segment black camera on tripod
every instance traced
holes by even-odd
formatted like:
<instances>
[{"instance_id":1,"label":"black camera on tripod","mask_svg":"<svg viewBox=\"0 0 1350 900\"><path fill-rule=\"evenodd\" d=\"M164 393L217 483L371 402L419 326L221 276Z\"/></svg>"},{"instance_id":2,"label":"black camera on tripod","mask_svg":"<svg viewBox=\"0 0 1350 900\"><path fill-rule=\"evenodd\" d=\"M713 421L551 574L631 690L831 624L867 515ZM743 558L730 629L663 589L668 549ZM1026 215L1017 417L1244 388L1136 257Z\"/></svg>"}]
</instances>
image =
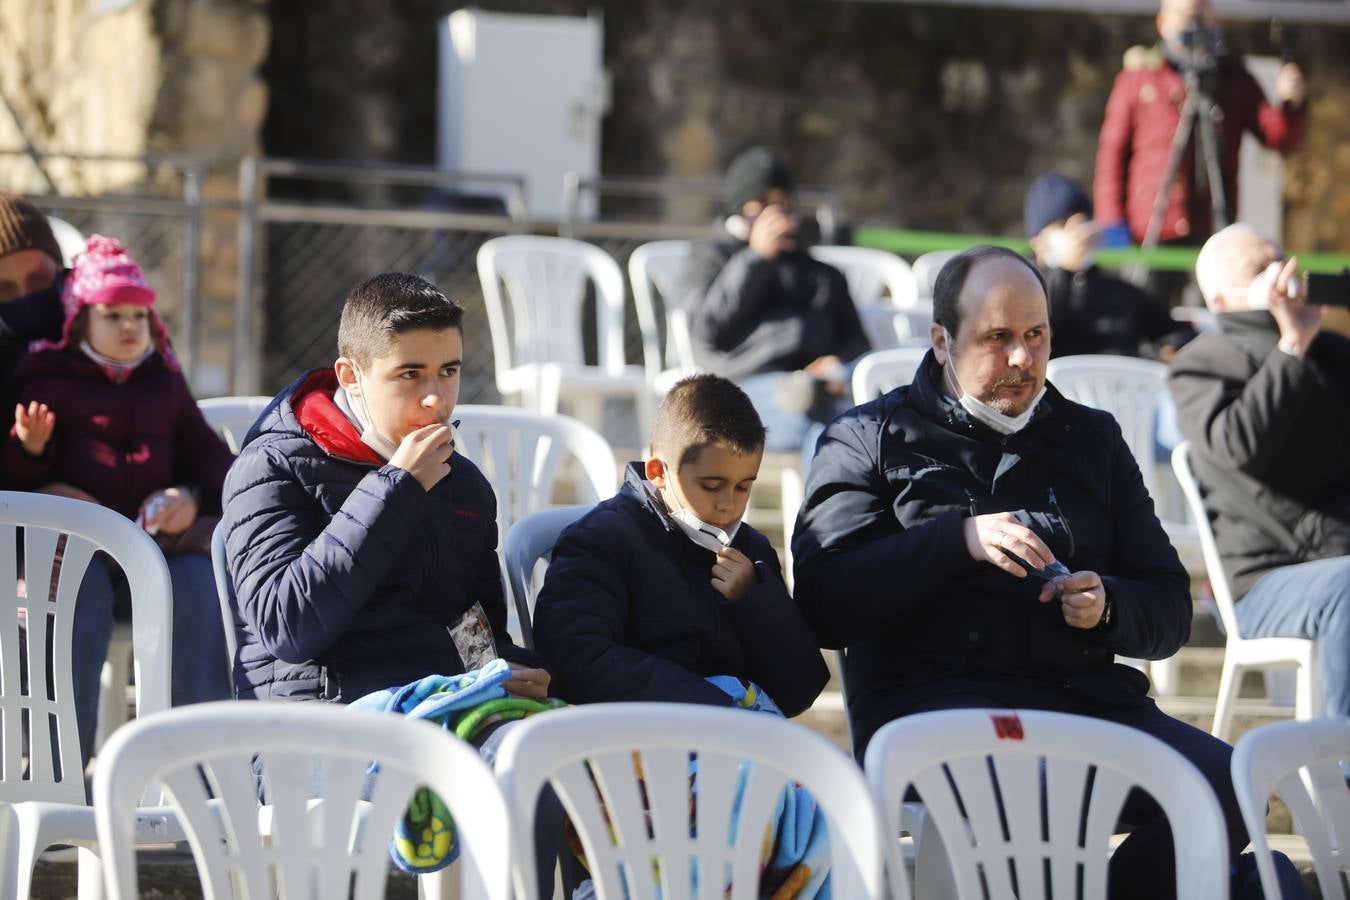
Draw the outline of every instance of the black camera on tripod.
<instances>
[{"instance_id":1,"label":"black camera on tripod","mask_svg":"<svg viewBox=\"0 0 1350 900\"><path fill-rule=\"evenodd\" d=\"M1184 52L1175 55L1173 61L1184 73L1209 74L1217 71L1220 61L1227 53L1222 30L1215 26L1203 24L1200 20L1196 19L1184 30L1177 34L1177 43Z\"/></svg>"}]
</instances>

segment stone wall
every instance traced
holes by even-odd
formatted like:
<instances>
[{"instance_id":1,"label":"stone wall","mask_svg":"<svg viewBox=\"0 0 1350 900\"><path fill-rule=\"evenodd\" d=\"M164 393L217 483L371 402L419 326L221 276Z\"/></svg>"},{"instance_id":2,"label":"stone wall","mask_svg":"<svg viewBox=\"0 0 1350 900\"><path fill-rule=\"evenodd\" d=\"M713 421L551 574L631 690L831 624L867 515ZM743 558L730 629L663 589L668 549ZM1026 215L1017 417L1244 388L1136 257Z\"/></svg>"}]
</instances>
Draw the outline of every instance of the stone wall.
<instances>
[{"instance_id":1,"label":"stone wall","mask_svg":"<svg viewBox=\"0 0 1350 900\"><path fill-rule=\"evenodd\" d=\"M736 150L760 140L788 150L804 181L830 185L841 193L848 215L858 222L936 230L1019 233L1022 190L1033 177L1052 168L1089 182L1105 100L1127 47L1156 39L1151 18L812 0L482 0L474 5L490 10L581 15L596 7L604 13L606 60L613 82L613 107L604 125L603 168L606 175L716 177ZM462 4L432 0L347 0L323 5L272 4L276 45L266 67L274 99L265 132L269 152L431 163L434 159L435 21ZM1350 34L1322 26L1305 30L1297 53L1313 79L1315 127L1309 146L1289 162L1287 231L1299 246L1350 249L1350 153L1341 133L1350 128ZM1230 24L1229 44L1240 53L1278 53L1267 23Z\"/></svg>"}]
</instances>

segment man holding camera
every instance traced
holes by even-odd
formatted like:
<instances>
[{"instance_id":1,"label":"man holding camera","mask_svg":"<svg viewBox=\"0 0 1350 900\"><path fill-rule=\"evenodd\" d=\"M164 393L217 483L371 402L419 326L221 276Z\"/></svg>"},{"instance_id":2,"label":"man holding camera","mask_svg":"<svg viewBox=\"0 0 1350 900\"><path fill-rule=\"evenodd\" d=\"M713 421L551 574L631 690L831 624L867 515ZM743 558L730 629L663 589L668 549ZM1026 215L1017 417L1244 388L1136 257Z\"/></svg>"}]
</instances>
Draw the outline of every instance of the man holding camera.
<instances>
[{"instance_id":1,"label":"man holding camera","mask_svg":"<svg viewBox=\"0 0 1350 900\"><path fill-rule=\"evenodd\" d=\"M1277 74L1276 89L1279 105L1272 105L1241 60L1225 55L1212 0L1162 0L1156 23L1162 41L1153 49L1133 48L1125 55L1125 69L1116 78L1100 133L1094 187L1096 216L1119 244L1127 236L1142 244L1159 195L1166 190L1166 204L1156 238L1163 243L1199 244L1223 223L1213 223L1213 203L1204 161L1197 152L1200 136L1192 133L1172 183L1164 185L1174 135L1183 124L1182 113L1189 92L1188 73L1213 103L1213 120L1227 219L1232 222L1237 205L1237 178L1240 148L1244 130L1253 133L1265 146L1286 155L1302 142L1307 127L1306 84L1299 66L1287 62Z\"/></svg>"},{"instance_id":2,"label":"man holding camera","mask_svg":"<svg viewBox=\"0 0 1350 900\"><path fill-rule=\"evenodd\" d=\"M714 239L694 246L681 281L681 303L687 313L698 366L737 382L751 399L768 430L767 450L795 452L813 443L812 436L848 406L847 379L850 363L871 348L842 273L808 254L794 198L794 178L786 163L767 147L744 150L729 166L723 183L727 217L717 224Z\"/></svg>"},{"instance_id":3,"label":"man holding camera","mask_svg":"<svg viewBox=\"0 0 1350 900\"><path fill-rule=\"evenodd\" d=\"M1170 381L1182 433L1192 446L1192 466L1204 490L1219 550L1236 599L1236 615L1242 637L1295 637L1316 639L1327 716L1350 716L1350 465L1350 339L1321 328L1326 308L1309 301L1345 301L1345 297L1311 296L1296 276L1296 259L1285 260L1281 247L1240 223L1221 230L1204 245L1197 260L1196 277L1208 307L1217 314L1220 332L1203 334L1178 352L1171 365ZM1346 294L1344 277L1333 285Z\"/></svg>"}]
</instances>

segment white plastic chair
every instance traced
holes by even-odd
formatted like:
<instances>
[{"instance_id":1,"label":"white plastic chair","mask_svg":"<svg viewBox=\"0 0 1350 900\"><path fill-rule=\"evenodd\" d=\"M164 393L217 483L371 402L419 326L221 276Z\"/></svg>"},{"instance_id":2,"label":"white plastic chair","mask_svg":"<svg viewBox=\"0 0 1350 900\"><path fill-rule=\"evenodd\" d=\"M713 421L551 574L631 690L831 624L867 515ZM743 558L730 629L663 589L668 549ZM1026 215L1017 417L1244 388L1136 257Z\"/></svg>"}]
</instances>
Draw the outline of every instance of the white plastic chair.
<instances>
[{"instance_id":1,"label":"white plastic chair","mask_svg":"<svg viewBox=\"0 0 1350 900\"><path fill-rule=\"evenodd\" d=\"M497 386L503 396L522 396L524 407L546 414L557 413L562 396L587 409L594 425L599 426L600 402L604 397L625 396L634 399L640 434L648 434L653 408L647 373L652 364L630 365L625 361L623 320L625 291L623 275L617 263L601 248L576 240L546 236L510 235L487 240L478 251L477 266L490 324ZM583 302L587 281L595 285L598 365L587 365L584 360L582 320Z\"/></svg>"},{"instance_id":2,"label":"white plastic chair","mask_svg":"<svg viewBox=\"0 0 1350 900\"><path fill-rule=\"evenodd\" d=\"M1254 729L1238 740L1232 757L1231 770L1235 792L1251 841L1266 898L1281 897L1266 834L1266 806L1271 793L1277 793L1291 813L1296 831L1306 839L1323 900L1350 899L1350 799L1344 766L1350 765L1350 718L1329 718L1306 722L1281 722Z\"/></svg>"},{"instance_id":3,"label":"white plastic chair","mask_svg":"<svg viewBox=\"0 0 1350 900\"><path fill-rule=\"evenodd\" d=\"M1043 711L961 709L918 714L893 721L874 734L865 755L865 770L891 836L901 832L901 801L911 786L917 791L948 860L957 896L965 900L983 897L1051 897L1105 898L1110 838L1128 791L1136 785L1149 792L1166 814L1174 837L1178 896L1194 900L1228 897L1228 858L1226 830L1218 802L1202 775L1178 752L1141 731L1102 720ZM911 892L897 841L887 842L887 872L893 898L909 900ZM920 855L933 852L925 836ZM1075 887L1081 876L1082 894Z\"/></svg>"},{"instance_id":4,"label":"white plastic chair","mask_svg":"<svg viewBox=\"0 0 1350 900\"><path fill-rule=\"evenodd\" d=\"M682 240L665 240L646 243L636 248L629 257L628 270L640 326L643 334L648 378L658 395L663 394L678 380L697 371L687 317L680 307L679 284L692 242ZM656 310L658 297L664 312L666 327L666 347L663 355L659 343Z\"/></svg>"},{"instance_id":5,"label":"white plastic chair","mask_svg":"<svg viewBox=\"0 0 1350 900\"><path fill-rule=\"evenodd\" d=\"M533 861L533 835L529 820L542 787L551 783L576 829L589 862L598 900L655 900L657 889L654 861L659 860L662 900L691 900L691 872L697 866L699 898L756 898L764 835L784 786L795 781L813 795L829 822L832 896L857 900L882 897L882 856L878 813L857 766L824 738L800 726L766 714L691 705L652 703L613 703L569 708L522 721L503 741L495 764L497 775L516 815L518 860ZM538 897L534 874L525 864L515 868L516 897L528 900ZM696 828L691 829L690 754L697 755ZM731 833L733 804L740 794L738 833ZM636 772L643 772L648 821ZM734 884L728 894L722 893L729 873Z\"/></svg>"},{"instance_id":6,"label":"white plastic chair","mask_svg":"<svg viewBox=\"0 0 1350 900\"><path fill-rule=\"evenodd\" d=\"M946 263L959 254L962 250L942 250L925 253L916 258L912 266L912 271L916 282L919 301L931 304L936 280L941 269Z\"/></svg>"},{"instance_id":7,"label":"white plastic chair","mask_svg":"<svg viewBox=\"0 0 1350 900\"><path fill-rule=\"evenodd\" d=\"M77 227L63 219L48 215L47 221L62 253L64 266L68 268L72 266L75 256L83 251L87 243L85 236Z\"/></svg>"},{"instance_id":8,"label":"white plastic chair","mask_svg":"<svg viewBox=\"0 0 1350 900\"><path fill-rule=\"evenodd\" d=\"M837 269L845 276L851 297L857 302L878 300L887 295L891 306L898 309L911 309L918 303L918 286L910 265L897 255L884 250L866 247L822 245L810 247L809 252L812 257Z\"/></svg>"},{"instance_id":9,"label":"white plastic chair","mask_svg":"<svg viewBox=\"0 0 1350 900\"><path fill-rule=\"evenodd\" d=\"M321 703L223 702L185 707L134 722L113 735L97 768L94 787L98 834L106 850L109 895L114 900L137 898L137 864L131 838L135 820L134 800L147 785L162 782L186 833L207 900L234 898L338 898L374 899L384 897L389 859L388 842L416 787L428 786L442 798L453 815L462 855L440 875L447 880L459 872L466 900L508 900L513 836L508 805L492 774L473 747L422 721ZM253 765L258 757L268 805L261 804ZM366 799L367 771L372 759L380 764Z\"/></svg>"},{"instance_id":10,"label":"white plastic chair","mask_svg":"<svg viewBox=\"0 0 1350 900\"><path fill-rule=\"evenodd\" d=\"M84 898L101 896L101 869L92 808L87 805L77 726L72 697L72 625L79 587L95 551L103 551L123 569L131 592L132 638L137 671L136 700L138 716L166 709L170 706L171 582L164 558L152 539L121 514L95 504L41 494L0 492L0 615L10 624L0 630L0 749L0 808L5 821L0 848L0 897L29 897L33 867L39 853L55 842L79 847L79 895ZM133 837L140 842L177 840L177 825L160 810L140 809ZM63 535L66 540L53 602L49 600L56 550ZM25 596L17 594L19 570L15 549L22 529ZM21 653L27 664L27 693L20 692Z\"/></svg>"},{"instance_id":11,"label":"white plastic chair","mask_svg":"<svg viewBox=\"0 0 1350 900\"><path fill-rule=\"evenodd\" d=\"M1227 740L1243 670L1255 667L1297 667L1296 682L1295 717L1303 721L1320 716L1323 706L1316 642L1310 639L1287 637L1244 638L1240 636L1232 593L1201 493L1190 464L1190 443L1184 441L1173 450L1172 465L1195 522L1210 584L1226 635L1224 659L1214 719L1211 733L1221 739Z\"/></svg>"},{"instance_id":12,"label":"white plastic chair","mask_svg":"<svg viewBox=\"0 0 1350 900\"><path fill-rule=\"evenodd\" d=\"M550 507L563 462L570 456L580 465L577 502L597 502L612 496L618 486L618 471L613 450L600 434L577 420L561 415L548 415L512 408L469 404L457 406L454 415L461 423L455 430L456 450L478 465L494 489L498 502L499 547L513 524L528 514Z\"/></svg>"},{"instance_id":13,"label":"white plastic chair","mask_svg":"<svg viewBox=\"0 0 1350 900\"><path fill-rule=\"evenodd\" d=\"M913 379L929 349L929 344L873 351L861 357L855 365L852 376L852 391L854 403L859 405L871 401L901 385L909 384Z\"/></svg>"},{"instance_id":14,"label":"white plastic chair","mask_svg":"<svg viewBox=\"0 0 1350 900\"><path fill-rule=\"evenodd\" d=\"M264 396L228 396L199 400L198 405L207 423L221 435L232 453L238 453L245 437L261 413L275 398Z\"/></svg>"},{"instance_id":15,"label":"white plastic chair","mask_svg":"<svg viewBox=\"0 0 1350 900\"><path fill-rule=\"evenodd\" d=\"M533 513L515 522L506 534L503 550L503 559L524 645L529 648L534 649L532 618L535 601L542 586L543 575L557 539L563 530L591 510L593 506L579 505L544 510Z\"/></svg>"}]
</instances>

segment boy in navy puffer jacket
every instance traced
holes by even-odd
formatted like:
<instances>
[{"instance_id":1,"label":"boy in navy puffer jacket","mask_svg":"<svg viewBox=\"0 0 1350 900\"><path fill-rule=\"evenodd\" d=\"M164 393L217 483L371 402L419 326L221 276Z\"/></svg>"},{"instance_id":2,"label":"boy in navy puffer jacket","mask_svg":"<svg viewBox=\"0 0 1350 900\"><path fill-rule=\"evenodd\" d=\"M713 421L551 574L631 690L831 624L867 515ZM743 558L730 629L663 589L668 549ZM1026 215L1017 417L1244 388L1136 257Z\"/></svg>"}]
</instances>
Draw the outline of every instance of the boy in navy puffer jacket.
<instances>
[{"instance_id":1,"label":"boy in navy puffer jacket","mask_svg":"<svg viewBox=\"0 0 1350 900\"><path fill-rule=\"evenodd\" d=\"M549 678L536 654L514 645L506 632L506 612L497 554L496 502L490 486L476 465L454 452L451 416L458 397L463 352L462 309L431 284L415 276L387 273L359 285L344 304L338 338L340 356L331 370L311 370L280 393L254 426L226 480L224 517L227 557L236 593L234 610L238 649L234 667L236 695L253 699L348 701L431 674L454 675L483 662L462 659L449 629L480 610L490 627L496 655L510 662L514 675L504 686L514 695L545 699Z\"/></svg>"},{"instance_id":2,"label":"boy in navy puffer jacket","mask_svg":"<svg viewBox=\"0 0 1350 900\"><path fill-rule=\"evenodd\" d=\"M765 429L745 393L725 378L699 374L678 383L665 398L655 417L649 459L629 464L623 488L564 531L554 551L533 619L536 641L555 677L556 694L571 703L635 700L731 705L732 698L705 678L724 674L758 684L789 717L809 708L829 677L815 638L786 589L776 554L764 536L741 521L763 455Z\"/></svg>"}]
</instances>

